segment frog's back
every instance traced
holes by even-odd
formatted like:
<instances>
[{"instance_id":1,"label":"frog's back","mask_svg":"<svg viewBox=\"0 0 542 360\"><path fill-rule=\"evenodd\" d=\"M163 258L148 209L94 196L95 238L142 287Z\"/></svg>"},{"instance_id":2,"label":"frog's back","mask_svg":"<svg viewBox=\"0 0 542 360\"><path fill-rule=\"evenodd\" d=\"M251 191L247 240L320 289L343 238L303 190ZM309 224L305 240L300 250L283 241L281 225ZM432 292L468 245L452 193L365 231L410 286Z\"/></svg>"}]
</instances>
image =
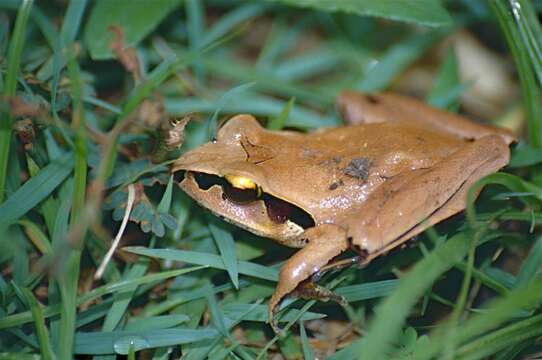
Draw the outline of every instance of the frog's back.
<instances>
[{"instance_id":1,"label":"frog's back","mask_svg":"<svg viewBox=\"0 0 542 360\"><path fill-rule=\"evenodd\" d=\"M402 173L431 166L462 146L464 141L449 135L432 130L400 123L376 123L371 124L340 127L321 130L308 134L302 134L266 131L258 140L259 145L274 149L275 157L257 165L263 172L267 189L275 195L294 203L311 212L317 209L322 218L317 220L326 221L335 217L336 210L356 206L363 202L370 193L387 179Z\"/></svg>"},{"instance_id":2,"label":"frog's back","mask_svg":"<svg viewBox=\"0 0 542 360\"><path fill-rule=\"evenodd\" d=\"M397 123L378 123L332 128L310 134L311 143L322 143L324 147L329 147L324 144L330 144L341 152L376 158L393 153L409 153L411 158L422 159L428 157L444 157L458 148L465 141L451 135L429 128L424 128L414 125Z\"/></svg>"},{"instance_id":3,"label":"frog's back","mask_svg":"<svg viewBox=\"0 0 542 360\"><path fill-rule=\"evenodd\" d=\"M314 167L331 172L343 170L353 161L359 164L365 163L379 175L386 177L393 176L398 173L424 167L428 167L441 160L461 147L466 141L448 134L403 123L374 123L325 129L309 134L292 134L276 133L263 140L269 146L275 145L277 155L275 159L268 164L274 167L291 167L291 164L296 164L305 168Z\"/></svg>"}]
</instances>

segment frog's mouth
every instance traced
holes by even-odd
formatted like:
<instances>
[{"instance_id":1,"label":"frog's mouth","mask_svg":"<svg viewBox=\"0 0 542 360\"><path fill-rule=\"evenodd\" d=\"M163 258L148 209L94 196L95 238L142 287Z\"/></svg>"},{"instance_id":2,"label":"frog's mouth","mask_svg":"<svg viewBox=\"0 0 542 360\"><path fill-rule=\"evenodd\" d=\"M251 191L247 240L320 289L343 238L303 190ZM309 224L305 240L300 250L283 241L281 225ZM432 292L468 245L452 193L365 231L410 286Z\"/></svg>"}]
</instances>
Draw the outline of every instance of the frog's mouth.
<instances>
[{"instance_id":1,"label":"frog's mouth","mask_svg":"<svg viewBox=\"0 0 542 360\"><path fill-rule=\"evenodd\" d=\"M256 185L241 188L235 186L224 177L201 172L187 171L180 185L186 192L198 202L223 218L259 235L286 241L293 239L307 229L315 226L315 221L309 213L296 205L267 193Z\"/></svg>"}]
</instances>

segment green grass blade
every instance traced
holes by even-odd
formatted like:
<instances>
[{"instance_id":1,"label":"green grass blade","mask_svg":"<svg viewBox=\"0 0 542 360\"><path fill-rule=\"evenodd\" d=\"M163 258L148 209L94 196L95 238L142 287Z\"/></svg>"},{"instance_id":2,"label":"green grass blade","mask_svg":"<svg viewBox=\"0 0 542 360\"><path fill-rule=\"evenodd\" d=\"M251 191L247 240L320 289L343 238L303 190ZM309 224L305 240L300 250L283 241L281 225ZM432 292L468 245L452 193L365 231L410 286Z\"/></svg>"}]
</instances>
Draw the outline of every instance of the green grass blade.
<instances>
[{"instance_id":1,"label":"green grass blade","mask_svg":"<svg viewBox=\"0 0 542 360\"><path fill-rule=\"evenodd\" d=\"M225 58L220 60L210 56L202 56L201 62L209 73L219 77L232 80L236 82L248 83L252 82L256 82L256 88L281 96L295 97L301 101L308 101L320 106L330 106L333 102L333 98L327 94L314 87L310 88L306 86L276 77L272 72L259 70L255 68L236 63L234 59ZM228 63L227 67L224 66L224 62Z\"/></svg>"},{"instance_id":2,"label":"green grass blade","mask_svg":"<svg viewBox=\"0 0 542 360\"><path fill-rule=\"evenodd\" d=\"M377 1L369 0L344 0L340 1L332 0L268 0L266 1L281 2L290 5L330 12L344 12L358 15L382 17L390 19L415 23L428 26L447 26L452 24L452 20L445 8L441 5L440 1L427 0L403 1L399 3L395 0L381 0Z\"/></svg>"},{"instance_id":3,"label":"green grass blade","mask_svg":"<svg viewBox=\"0 0 542 360\"><path fill-rule=\"evenodd\" d=\"M53 196L47 196L44 200L39 207L40 212L43 217L45 221L46 227L50 234L52 234L54 230L54 221L58 208L58 203L57 199ZM31 157L27 154L27 166L32 177L38 173L40 169ZM51 155L48 156L52 159Z\"/></svg>"},{"instance_id":4,"label":"green grass blade","mask_svg":"<svg viewBox=\"0 0 542 360\"><path fill-rule=\"evenodd\" d=\"M186 15L186 26L190 49L194 51L202 47L202 38L205 31L205 7L202 0L187 0L184 2ZM201 63L200 58L195 57L193 67L195 76L199 83L203 83L204 72L204 68Z\"/></svg>"},{"instance_id":5,"label":"green grass blade","mask_svg":"<svg viewBox=\"0 0 542 360\"><path fill-rule=\"evenodd\" d=\"M537 307L542 299L542 282L539 278L528 284L512 291L507 295L495 300L482 312L473 316L473 317L461 325L460 331L454 332L452 341L459 344L475 338L478 336L486 334L492 329L507 321L516 318L519 310L529 310ZM430 359L434 357L443 350L443 344L449 340L449 334L440 332L431 337L430 344L425 344L414 351L416 360ZM483 351L484 347L478 347L476 351ZM532 317L529 320L535 319L539 317Z\"/></svg>"},{"instance_id":6,"label":"green grass blade","mask_svg":"<svg viewBox=\"0 0 542 360\"><path fill-rule=\"evenodd\" d=\"M536 75L541 86L542 84L542 28L538 19L538 16L530 0L512 0L510 3L516 23L523 41L523 46L527 49Z\"/></svg>"},{"instance_id":7,"label":"green grass blade","mask_svg":"<svg viewBox=\"0 0 542 360\"><path fill-rule=\"evenodd\" d=\"M77 302L76 300L77 294L77 286L79 278L81 251L73 249L69 253L65 262L65 269L57 279L59 286L61 300L60 309L59 336L58 354L60 359L69 359L73 357L73 347L75 327Z\"/></svg>"},{"instance_id":8,"label":"green grass blade","mask_svg":"<svg viewBox=\"0 0 542 360\"><path fill-rule=\"evenodd\" d=\"M202 287L192 290L185 291L181 294L172 295L170 299L163 301L159 304L153 304L146 307L144 314L148 316L154 316L168 311L185 303L204 298L206 295L206 289ZM233 288L233 287L229 281L227 284L220 285L213 288L213 293L217 293L224 292ZM240 281L241 287L246 286L246 282Z\"/></svg>"},{"instance_id":9,"label":"green grass blade","mask_svg":"<svg viewBox=\"0 0 542 360\"><path fill-rule=\"evenodd\" d=\"M300 334L302 347L303 351L303 355L305 360L314 360L315 358L312 349L308 340L305 328L303 322L301 322L300 325Z\"/></svg>"},{"instance_id":10,"label":"green grass blade","mask_svg":"<svg viewBox=\"0 0 542 360\"><path fill-rule=\"evenodd\" d=\"M32 314L40 348L41 358L45 360L52 360L56 358L52 350L48 332L45 322L42 310L39 303L34 296L31 291L23 287L19 287L13 283L13 285L19 295L29 308Z\"/></svg>"},{"instance_id":11,"label":"green grass blade","mask_svg":"<svg viewBox=\"0 0 542 360\"><path fill-rule=\"evenodd\" d=\"M208 217L208 226L213 238L215 241L220 252L224 266L235 288L239 289L239 278L238 259L237 259L235 243L232 234L226 229L224 224L219 222L215 217Z\"/></svg>"},{"instance_id":12,"label":"green grass blade","mask_svg":"<svg viewBox=\"0 0 542 360\"><path fill-rule=\"evenodd\" d=\"M68 65L72 96L72 125L75 130L74 185L72 204L70 215L70 227L74 230L78 225L79 219L81 218L85 203L87 168L86 129L83 109L80 72L76 59L74 50L70 48ZM79 233L79 237L73 241L75 247L68 250L67 259L62 270L57 276L57 281L59 286L61 298L61 310L59 328L59 358L66 359L73 357L73 347L77 306L77 295L82 247L86 233L84 230Z\"/></svg>"},{"instance_id":13,"label":"green grass blade","mask_svg":"<svg viewBox=\"0 0 542 360\"><path fill-rule=\"evenodd\" d=\"M537 241L533 245L527 258L523 262L517 276L515 286L520 286L524 285L533 279L539 272L541 267L542 261L542 237L539 237Z\"/></svg>"},{"instance_id":14,"label":"green grass blade","mask_svg":"<svg viewBox=\"0 0 542 360\"><path fill-rule=\"evenodd\" d=\"M271 97L253 94L249 95L246 94L232 99L222 107L222 112L229 113L248 113L263 116L275 116L281 112L288 103ZM307 108L296 105L292 110L285 125L305 129L311 129L323 126L336 126L340 124L338 119L331 117L326 117L318 113ZM181 115L191 111L211 113L216 110L216 104L212 101L188 97L183 99L171 98L166 98L164 102L167 111L173 115Z\"/></svg>"},{"instance_id":15,"label":"green grass blade","mask_svg":"<svg viewBox=\"0 0 542 360\"><path fill-rule=\"evenodd\" d=\"M72 224L76 224L82 213L85 201L87 177L87 149L86 122L84 116L84 111L82 99L82 91L79 65L76 61L75 54L73 47L70 51L70 58L68 65L73 103L72 126L75 130L75 146L74 150L75 154L74 163L74 188L71 213L71 220ZM84 239L84 233L80 236Z\"/></svg>"},{"instance_id":16,"label":"green grass blade","mask_svg":"<svg viewBox=\"0 0 542 360\"><path fill-rule=\"evenodd\" d=\"M460 317L466 304L471 282L474 265L476 247L478 242L478 237L482 234L476 233L474 235L469 248L466 266L464 273L463 281L452 312L449 317L447 325L447 331L448 333L447 338L450 340L445 343L446 352L445 350L445 355L447 359L454 359L457 344L453 341L455 333L459 330L458 327Z\"/></svg>"},{"instance_id":17,"label":"green grass blade","mask_svg":"<svg viewBox=\"0 0 542 360\"><path fill-rule=\"evenodd\" d=\"M168 249L150 249L142 247L126 247L122 249L137 254L166 260L184 262L199 265L206 265L213 268L226 270L221 257L217 255L199 252ZM278 281L278 272L276 269L253 263L244 261L238 261L238 273L262 279L273 281Z\"/></svg>"},{"instance_id":18,"label":"green grass blade","mask_svg":"<svg viewBox=\"0 0 542 360\"><path fill-rule=\"evenodd\" d=\"M60 32L63 44L66 45L72 43L76 38L79 31L82 18L87 4L87 0L71 0L69 3L68 8L65 15Z\"/></svg>"},{"instance_id":19,"label":"green grass blade","mask_svg":"<svg viewBox=\"0 0 542 360\"><path fill-rule=\"evenodd\" d=\"M465 233L459 233L448 240L443 244L439 246L416 264L400 281L397 287L391 295L376 308L374 318L364 339L364 343L358 350L360 359L378 359L385 358L393 342L400 333L401 328L411 308L437 278L465 256L468 250L470 239Z\"/></svg>"},{"instance_id":20,"label":"green grass blade","mask_svg":"<svg viewBox=\"0 0 542 360\"><path fill-rule=\"evenodd\" d=\"M457 93L456 89L460 86L460 82L458 65L456 55L453 47L450 47L448 51L430 91L427 97L427 103L433 106L453 111L457 111L459 105L458 100L461 93Z\"/></svg>"},{"instance_id":21,"label":"green grass blade","mask_svg":"<svg viewBox=\"0 0 542 360\"><path fill-rule=\"evenodd\" d=\"M524 143L520 143L512 152L512 154L509 166L515 168L529 166L537 164L542 163L542 148L534 148Z\"/></svg>"},{"instance_id":22,"label":"green grass blade","mask_svg":"<svg viewBox=\"0 0 542 360\"><path fill-rule=\"evenodd\" d=\"M15 96L16 92L17 80L19 73L21 55L25 41L27 24L31 11L34 0L24 0L19 8L13 34L10 40L7 61L7 72L4 85L3 95L7 97ZM12 119L10 114L4 112L0 112L0 205L3 201L7 191L5 189L10 147Z\"/></svg>"},{"instance_id":23,"label":"green grass blade","mask_svg":"<svg viewBox=\"0 0 542 360\"><path fill-rule=\"evenodd\" d=\"M177 345L189 343L200 340L213 338L217 336L217 331L213 329L200 329L196 330L184 329L157 329L159 330L137 331L117 331L113 332L79 333L75 334L75 354L90 354L94 355L103 354L127 354L131 345L135 351L153 348Z\"/></svg>"},{"instance_id":24,"label":"green grass blade","mask_svg":"<svg viewBox=\"0 0 542 360\"><path fill-rule=\"evenodd\" d=\"M238 7L226 14L223 14L204 34L200 41L200 46L204 46L210 44L231 32L235 26L239 25L265 12L268 7L266 4L258 3L248 3Z\"/></svg>"},{"instance_id":25,"label":"green grass blade","mask_svg":"<svg viewBox=\"0 0 542 360\"><path fill-rule=\"evenodd\" d=\"M56 28L52 21L36 6L33 6L30 15L32 19L36 24L42 33L45 39L49 44L52 48L57 38L57 33ZM0 8L12 9L16 10L21 9L23 1L21 0L4 0L0 2Z\"/></svg>"},{"instance_id":26,"label":"green grass blade","mask_svg":"<svg viewBox=\"0 0 542 360\"><path fill-rule=\"evenodd\" d=\"M327 47L305 53L294 58L285 60L273 67L272 71L275 76L282 79L287 79L290 81L296 81L309 80L318 76L334 70L337 66L341 66L344 61L341 53L332 48Z\"/></svg>"},{"instance_id":27,"label":"green grass blade","mask_svg":"<svg viewBox=\"0 0 542 360\"><path fill-rule=\"evenodd\" d=\"M540 101L540 88L537 82L532 66L529 53L522 40L522 38L510 8L505 1L497 0L488 0L496 16L501 29L515 61L520 81L522 92L523 104L527 117L529 143L535 148L542 148L542 105Z\"/></svg>"},{"instance_id":28,"label":"green grass blade","mask_svg":"<svg viewBox=\"0 0 542 360\"><path fill-rule=\"evenodd\" d=\"M134 286L121 292L115 293L115 300L108 312L102 327L102 331L110 331L115 330L125 313L134 295L138 285L134 285ZM143 259L140 263L133 265L130 269L126 270L126 275L123 279L123 281L128 281L140 278L144 275L148 267L148 263L147 259Z\"/></svg>"},{"instance_id":29,"label":"green grass blade","mask_svg":"<svg viewBox=\"0 0 542 360\"><path fill-rule=\"evenodd\" d=\"M38 354L27 353L13 352L14 353L6 352L0 352L0 359L3 360L11 360L15 359L20 360L40 360L43 358Z\"/></svg>"},{"instance_id":30,"label":"green grass blade","mask_svg":"<svg viewBox=\"0 0 542 360\"><path fill-rule=\"evenodd\" d=\"M150 317L146 317L133 319L125 326L125 330L130 331L138 331L156 329L162 329L166 328L175 327L181 324L186 322L190 319L187 315L181 314L173 314L169 315Z\"/></svg>"},{"instance_id":31,"label":"green grass blade","mask_svg":"<svg viewBox=\"0 0 542 360\"><path fill-rule=\"evenodd\" d=\"M277 60L279 56L291 49L301 32L305 27L307 18L311 15L306 15L303 19L298 20L296 24L292 26L286 22L285 18L279 17L274 21L273 26L258 56L256 63L256 68L266 70L270 69Z\"/></svg>"},{"instance_id":32,"label":"green grass blade","mask_svg":"<svg viewBox=\"0 0 542 360\"><path fill-rule=\"evenodd\" d=\"M64 139L72 148L75 147L71 138L67 133L62 122L59 117L57 111L57 93L62 69L67 63L66 59L67 47L71 45L75 40L79 31L81 19L84 13L86 7L87 1L74 1L69 2L68 8L64 17L61 29L60 34L55 36L52 46L54 52L53 57L53 65L51 89L51 112L54 121ZM79 93L78 98L82 97Z\"/></svg>"},{"instance_id":33,"label":"green grass blade","mask_svg":"<svg viewBox=\"0 0 542 360\"><path fill-rule=\"evenodd\" d=\"M360 338L356 340L353 343L346 347L338 351L334 354L327 359L329 360L346 360L355 359L358 355L359 349L363 347L365 343L365 339L364 338Z\"/></svg>"},{"instance_id":34,"label":"green grass blade","mask_svg":"<svg viewBox=\"0 0 542 360\"><path fill-rule=\"evenodd\" d=\"M358 90L372 92L382 90L389 86L390 83L412 63L416 60L433 44L442 37L442 33L435 31L412 35L405 40L391 46L378 62L364 75L362 80L353 86Z\"/></svg>"},{"instance_id":35,"label":"green grass blade","mask_svg":"<svg viewBox=\"0 0 542 360\"><path fill-rule=\"evenodd\" d=\"M44 255L52 255L53 253L51 243L47 236L36 223L28 220L23 219L16 222L24 228L27 235L31 240L33 245Z\"/></svg>"},{"instance_id":36,"label":"green grass blade","mask_svg":"<svg viewBox=\"0 0 542 360\"><path fill-rule=\"evenodd\" d=\"M337 288L334 293L345 297L347 301L352 302L387 296L392 293L397 286L400 280L385 280L376 282L353 285Z\"/></svg>"},{"instance_id":37,"label":"green grass blade","mask_svg":"<svg viewBox=\"0 0 542 360\"><path fill-rule=\"evenodd\" d=\"M538 315L509 325L470 342L458 349L457 354L458 358L468 360L487 358L489 355L496 354L502 350L506 350L516 344L522 345L522 341L540 336L542 333L542 315ZM517 357L518 349L513 349ZM499 357L495 359L501 360ZM523 345L520 349L524 347Z\"/></svg>"},{"instance_id":38,"label":"green grass blade","mask_svg":"<svg viewBox=\"0 0 542 360\"><path fill-rule=\"evenodd\" d=\"M239 304L228 304L223 306L222 310L225 316L231 319L237 319L247 321L268 322L268 309L267 305L243 304ZM320 319L327 316L324 314L312 312L306 312L300 313L300 310L296 309L286 309L277 320L280 322L285 322L294 321L298 318L305 321Z\"/></svg>"},{"instance_id":39,"label":"green grass blade","mask_svg":"<svg viewBox=\"0 0 542 360\"><path fill-rule=\"evenodd\" d=\"M174 181L173 180L173 176L170 176L168 183L160 201L157 207L158 212L167 213L171 210L170 209L172 200L173 188Z\"/></svg>"},{"instance_id":40,"label":"green grass blade","mask_svg":"<svg viewBox=\"0 0 542 360\"><path fill-rule=\"evenodd\" d=\"M508 283L503 281L502 277L496 274L490 273L486 271L481 271L475 268L472 268L472 275L475 279L479 281L484 285L494 290L499 294L504 295L508 293L509 288ZM467 272L467 266L464 262L461 262L455 265L455 267L463 272ZM502 272L498 274L502 274Z\"/></svg>"},{"instance_id":41,"label":"green grass blade","mask_svg":"<svg viewBox=\"0 0 542 360\"><path fill-rule=\"evenodd\" d=\"M73 170L73 154L67 153L57 160L52 162L40 170L38 174L25 183L11 196L0 206L0 212L2 215L0 218L0 229L4 229L32 209L60 185Z\"/></svg>"},{"instance_id":42,"label":"green grass blade","mask_svg":"<svg viewBox=\"0 0 542 360\"><path fill-rule=\"evenodd\" d=\"M295 104L295 97L292 97L284 107L278 116L272 117L269 121L266 127L270 130L281 130L285 125Z\"/></svg>"},{"instance_id":43,"label":"green grass blade","mask_svg":"<svg viewBox=\"0 0 542 360\"><path fill-rule=\"evenodd\" d=\"M286 359L300 359L302 356L302 348L299 343L297 337L293 332L286 333L286 334L278 340L277 344L281 354Z\"/></svg>"},{"instance_id":44,"label":"green grass blade","mask_svg":"<svg viewBox=\"0 0 542 360\"><path fill-rule=\"evenodd\" d=\"M104 285L100 287L96 288L89 292L81 295L77 299L77 305L94 300L108 294L125 291L135 286L147 284L161 281L205 268L205 265L177 270L167 271L148 275L133 279L121 281ZM8 328L16 326L19 326L32 320L32 316L30 312L24 312L16 314L10 315L0 319L0 329ZM43 312L45 317L50 317L59 314L62 307L58 304L46 307Z\"/></svg>"},{"instance_id":45,"label":"green grass blade","mask_svg":"<svg viewBox=\"0 0 542 360\"><path fill-rule=\"evenodd\" d=\"M208 283L203 286L206 294L205 298L207 303L207 308L211 316L211 325L215 328L220 332L222 336L229 338L229 334L228 329L224 315L219 306L211 285Z\"/></svg>"},{"instance_id":46,"label":"green grass blade","mask_svg":"<svg viewBox=\"0 0 542 360\"><path fill-rule=\"evenodd\" d=\"M216 102L216 108L209 120L207 124L207 131L208 135L207 137L209 141L210 141L216 137L216 132L218 128L218 116L224 106L233 98L239 97L242 94L247 91L257 83L254 82L251 82L243 84L234 87L224 92Z\"/></svg>"},{"instance_id":47,"label":"green grass blade","mask_svg":"<svg viewBox=\"0 0 542 360\"><path fill-rule=\"evenodd\" d=\"M542 198L542 189L532 183L528 182L517 176L505 173L494 173L483 178L477 181L468 191L466 212L467 218L473 227L476 220L476 213L474 205L476 192L488 184L497 184L505 186L515 192L521 192L531 194L530 196L518 198L527 205L537 208L541 204Z\"/></svg>"}]
</instances>

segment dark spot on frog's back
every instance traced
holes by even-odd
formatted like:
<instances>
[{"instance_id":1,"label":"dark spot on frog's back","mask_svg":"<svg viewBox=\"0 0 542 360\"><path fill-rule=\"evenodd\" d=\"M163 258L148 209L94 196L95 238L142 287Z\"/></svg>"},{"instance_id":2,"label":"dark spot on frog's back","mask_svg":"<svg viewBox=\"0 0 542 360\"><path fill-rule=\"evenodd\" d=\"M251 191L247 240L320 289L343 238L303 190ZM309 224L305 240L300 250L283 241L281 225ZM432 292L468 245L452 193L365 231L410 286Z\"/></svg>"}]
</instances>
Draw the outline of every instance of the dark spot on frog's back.
<instances>
[{"instance_id":1,"label":"dark spot on frog's back","mask_svg":"<svg viewBox=\"0 0 542 360\"><path fill-rule=\"evenodd\" d=\"M369 103L374 104L375 104L375 105L380 103L380 99L377 96L373 95L367 95L366 98L367 99Z\"/></svg>"},{"instance_id":2,"label":"dark spot on frog's back","mask_svg":"<svg viewBox=\"0 0 542 360\"><path fill-rule=\"evenodd\" d=\"M343 169L343 173L347 175L361 180L366 181L369 175L369 170L372 164L372 163L369 159L364 157L356 158L351 160L347 166Z\"/></svg>"}]
</instances>

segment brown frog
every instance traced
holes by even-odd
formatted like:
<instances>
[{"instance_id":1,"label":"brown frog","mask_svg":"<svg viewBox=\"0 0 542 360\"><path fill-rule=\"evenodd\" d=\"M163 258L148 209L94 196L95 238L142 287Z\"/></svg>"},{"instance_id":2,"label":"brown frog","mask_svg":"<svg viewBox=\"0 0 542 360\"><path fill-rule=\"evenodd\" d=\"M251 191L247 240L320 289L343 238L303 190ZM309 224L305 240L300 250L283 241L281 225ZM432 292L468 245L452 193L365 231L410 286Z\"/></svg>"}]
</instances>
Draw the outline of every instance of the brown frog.
<instances>
[{"instance_id":1,"label":"brown frog","mask_svg":"<svg viewBox=\"0 0 542 360\"><path fill-rule=\"evenodd\" d=\"M180 186L188 195L220 217L258 235L273 239L286 246L301 248L282 266L277 287L269 303L269 317L273 330L278 331L273 318L280 300L297 289L325 299L338 299L329 292L316 286L307 286L309 279L331 263L339 255L348 249L358 251L363 265L433 225L465 209L467 190L476 180L505 166L509 160L509 145L515 137L506 130L474 123L462 117L430 107L415 99L390 93L368 95L347 91L338 96L337 108L349 126L323 129L310 133L265 130L251 115L236 115L219 128L216 140L186 153L175 162L173 171L186 171Z\"/></svg>"}]
</instances>

